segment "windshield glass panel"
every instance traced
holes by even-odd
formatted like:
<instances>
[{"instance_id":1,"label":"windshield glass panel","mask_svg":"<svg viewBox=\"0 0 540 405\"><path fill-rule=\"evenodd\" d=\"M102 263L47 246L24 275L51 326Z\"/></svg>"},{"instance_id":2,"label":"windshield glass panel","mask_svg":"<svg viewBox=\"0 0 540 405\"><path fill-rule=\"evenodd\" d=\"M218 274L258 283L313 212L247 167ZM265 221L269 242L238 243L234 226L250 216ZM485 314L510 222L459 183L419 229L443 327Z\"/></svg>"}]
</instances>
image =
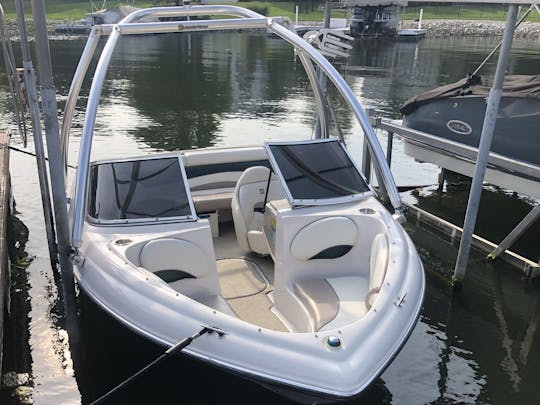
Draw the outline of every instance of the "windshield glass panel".
<instances>
[{"instance_id":1,"label":"windshield glass panel","mask_svg":"<svg viewBox=\"0 0 540 405\"><path fill-rule=\"evenodd\" d=\"M293 144L268 144L269 150L279 169L275 171L280 174L290 193L293 200L307 200L330 199L360 194L370 190L368 186L340 143L336 141L330 141Z\"/></svg>"},{"instance_id":2,"label":"windshield glass panel","mask_svg":"<svg viewBox=\"0 0 540 405\"><path fill-rule=\"evenodd\" d=\"M104 220L116 220L142 218L193 217L189 199L191 197L184 183L180 163L177 157L170 158L150 159L96 164L92 166L90 180L89 215L95 219Z\"/></svg>"}]
</instances>

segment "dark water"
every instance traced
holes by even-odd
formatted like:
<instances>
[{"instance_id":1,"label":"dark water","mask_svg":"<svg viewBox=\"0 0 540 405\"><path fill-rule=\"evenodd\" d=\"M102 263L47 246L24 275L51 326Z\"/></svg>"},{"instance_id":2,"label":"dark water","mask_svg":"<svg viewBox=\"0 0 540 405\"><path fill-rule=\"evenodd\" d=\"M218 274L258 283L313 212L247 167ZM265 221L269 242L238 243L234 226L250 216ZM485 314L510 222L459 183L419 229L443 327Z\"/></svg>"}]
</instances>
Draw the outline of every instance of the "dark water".
<instances>
[{"instance_id":1,"label":"dark water","mask_svg":"<svg viewBox=\"0 0 540 405\"><path fill-rule=\"evenodd\" d=\"M310 135L315 106L304 72L291 50L275 37L217 34L143 36L124 42L115 54L102 97L93 152L94 158L143 154L158 150L172 150L211 146L257 144L264 140L304 138ZM441 404L454 403L538 403L535 389L540 370L540 345L538 329L540 314L540 285L521 280L518 272L501 264L489 265L480 262L481 256L473 252L463 292L453 295L445 278L454 265L457 248L412 223L406 225L424 261L428 277L426 295L420 320L405 348L378 381L353 403ZM84 296L80 295L80 324L81 344L68 350L59 310L57 286L48 262L34 159L12 152L13 187L20 218L30 230L26 251L36 259L19 274L14 296L29 306L28 316L20 315L4 371L30 372L33 376L34 398L37 404L88 403L150 361L163 351L117 324ZM425 40L419 44L370 41L358 41L349 62L337 64L361 102L388 117L398 118L399 105L413 94L458 79L475 68L495 43L490 40ZM287 403L284 399L256 385L193 361L182 358L167 362L118 395L110 403L142 404L157 403ZM527 199L493 188L485 188L477 231L497 242L532 207ZM460 225L463 219L468 189L452 189L440 194L431 187L404 197ZM56 84L62 106L84 42L76 40L51 42ZM394 143L393 172L399 184L436 184L438 169L405 156L400 140ZM540 67L540 53L536 43L518 42L514 48L511 73L536 74ZM336 100L337 118L355 157L361 156L360 130L348 111ZM70 162L76 163L79 137L88 87L85 82L70 145ZM533 259L538 259L540 231L536 225L515 248ZM9 123L5 80L0 110L4 126ZM9 389L0 393L0 403L12 403ZM487 75L494 72L493 62L485 68Z\"/></svg>"}]
</instances>

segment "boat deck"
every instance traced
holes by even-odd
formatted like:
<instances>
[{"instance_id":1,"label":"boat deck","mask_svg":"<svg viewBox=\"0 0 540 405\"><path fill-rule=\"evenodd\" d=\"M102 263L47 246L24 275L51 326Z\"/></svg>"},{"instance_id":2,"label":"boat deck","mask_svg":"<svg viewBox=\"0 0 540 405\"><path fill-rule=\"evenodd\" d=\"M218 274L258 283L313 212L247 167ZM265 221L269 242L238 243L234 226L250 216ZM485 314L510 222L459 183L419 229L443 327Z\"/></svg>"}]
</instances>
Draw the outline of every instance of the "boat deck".
<instances>
[{"instance_id":1,"label":"boat deck","mask_svg":"<svg viewBox=\"0 0 540 405\"><path fill-rule=\"evenodd\" d=\"M265 257L252 253L243 252L238 245L233 222L220 223L220 235L213 240L222 295L234 313L241 319L261 327L274 330L287 332L288 328L283 323L272 311L273 302L270 297L273 290L274 270L274 264L270 257Z\"/></svg>"}]
</instances>

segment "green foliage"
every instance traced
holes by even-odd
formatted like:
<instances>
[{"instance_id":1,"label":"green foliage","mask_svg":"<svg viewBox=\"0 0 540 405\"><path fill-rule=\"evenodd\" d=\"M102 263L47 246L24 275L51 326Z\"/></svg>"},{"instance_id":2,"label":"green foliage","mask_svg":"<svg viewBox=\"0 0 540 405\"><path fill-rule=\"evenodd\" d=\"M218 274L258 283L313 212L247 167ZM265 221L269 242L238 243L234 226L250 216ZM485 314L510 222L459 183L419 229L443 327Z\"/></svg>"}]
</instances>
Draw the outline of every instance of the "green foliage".
<instances>
[{"instance_id":1,"label":"green foliage","mask_svg":"<svg viewBox=\"0 0 540 405\"><path fill-rule=\"evenodd\" d=\"M246 8L265 16L268 16L269 11L269 7L265 5L251 4L246 4Z\"/></svg>"},{"instance_id":2,"label":"green foliage","mask_svg":"<svg viewBox=\"0 0 540 405\"><path fill-rule=\"evenodd\" d=\"M507 7L500 5L472 5L459 4L455 5L447 5L407 7L402 15L404 19L409 20L418 19L420 8L424 8L424 19L460 19L483 20L496 20L503 21L506 17ZM279 0L271 1L250 1L240 0L239 6L245 7L267 16L282 16L294 19L295 13L295 5L300 5L299 20L304 21L321 21L323 17L323 2L311 1L283 1ZM46 0L47 18L54 19L77 20L83 18L85 13L90 12L90 2L86 0L81 1L67 0ZM174 5L174 0L147 0L145 1L136 1L134 6L143 8L155 5ZM15 18L15 8L13 0L3 4L6 14L8 18ZM332 10L332 16L338 18L346 17L346 10ZM123 4L131 3L127 1L110 1L105 4L110 8ZM31 11L30 0L23 0L24 5L27 16L30 17ZM540 21L540 15L534 12L529 15L527 21ZM98 0L94 3L99 7L102 3ZM523 6L522 13L527 9Z\"/></svg>"}]
</instances>

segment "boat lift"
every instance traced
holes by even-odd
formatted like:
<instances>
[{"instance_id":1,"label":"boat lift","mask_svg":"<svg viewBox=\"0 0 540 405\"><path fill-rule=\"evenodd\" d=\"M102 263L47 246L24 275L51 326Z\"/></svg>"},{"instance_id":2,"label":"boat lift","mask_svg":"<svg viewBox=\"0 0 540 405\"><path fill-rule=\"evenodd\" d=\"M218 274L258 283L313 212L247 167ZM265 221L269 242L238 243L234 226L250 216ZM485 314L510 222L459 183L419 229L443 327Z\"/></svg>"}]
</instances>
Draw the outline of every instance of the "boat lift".
<instances>
[{"instance_id":1,"label":"boat lift","mask_svg":"<svg viewBox=\"0 0 540 405\"><path fill-rule=\"evenodd\" d=\"M461 232L461 238L457 261L454 269L453 282L454 287L459 288L464 278L471 245L481 239L473 234L477 216L486 169L490 165L495 165L504 172L514 173L528 181L535 187L540 183L540 168L494 154L489 154L500 101L502 94L502 87L509 60L518 13L520 5L532 5L527 14L533 7L540 13L539 1L507 0L503 1L487 0L471 0L467 3L490 4L509 4L506 23L494 81L487 103L486 112L479 148L472 148L455 142L449 141L378 118L372 120L373 125L388 132L387 160L390 165L391 158L392 138L395 133L406 141L430 149L436 149L450 156L474 163L474 174L463 229L451 225L439 218L421 211L414 207L408 207L415 211L418 217L426 218L427 222L437 222L440 228L448 230L453 236ZM488 259L494 259L502 254L535 221L540 217L540 205L537 205L497 247L489 243L475 244L489 252ZM540 259L537 263L510 252L502 257L510 258L512 264L520 263L525 275L532 277L540 276ZM368 156L364 162L363 167L369 166ZM448 3L441 0L436 0L429 3ZM428 2L422 0L418 2Z\"/></svg>"},{"instance_id":2,"label":"boat lift","mask_svg":"<svg viewBox=\"0 0 540 405\"><path fill-rule=\"evenodd\" d=\"M470 196L460 249L459 256L454 275L454 284L459 285L463 279L472 239L484 176L488 160L490 144L501 94L502 82L508 61L512 42L514 28L517 18L519 4L534 4L537 11L540 1L508 0L499 1L491 0L470 0L469 3L486 4L510 4L495 83L489 98L481 144L476 157L476 170ZM88 41L83 53L87 57L82 59L77 69L67 101L61 132L62 137L61 146L65 169L67 152L67 141L77 94L80 89L84 75L91 61L90 56L97 46L99 38L103 35L117 35L152 32L154 28L151 23L144 24L136 23L130 26L116 25L104 25L95 27L90 34L92 41ZM65 206L61 201L65 201L65 187L55 174L53 184L54 192L56 225L62 228L59 244L61 249L60 261L64 264L66 275L70 273L70 267L67 260L66 246L67 224L65 217ZM295 34L275 23L278 19L261 18L255 13L245 10L245 17L252 17L241 21L223 20L219 25L225 29L253 26L265 27L277 31L293 43ZM399 214L401 202L394 185L384 169L377 172L380 184ZM313 87L318 90L315 95L318 104L320 127L324 130L326 126L326 118L322 107L324 103L324 95L318 85ZM519 230L524 228L538 216L536 208L516 230L501 244L503 248L514 240ZM51 81L41 88L47 93L47 107L44 112L49 113L54 110L52 99L54 88ZM377 160L381 160L381 152L370 145L365 145L364 173L368 174L369 162L368 150L376 155ZM38 25L40 32L45 30L43 3L38 0L32 0L39 14ZM183 30L205 30L195 21L186 21L181 24ZM163 7L155 16L167 16L179 11L173 7ZM40 62L49 60L48 47L40 43L38 48L46 51L37 56ZM368 141L372 135L368 120L361 114L360 120L364 129L368 134ZM55 146L56 140L54 135L48 143L49 155L56 155ZM53 133L57 131L54 120L46 119L45 126ZM178 24L172 23L161 32L174 32L180 29ZM308 64L309 52L306 48L299 55L304 64ZM327 60L320 61L327 74L333 70ZM357 101L352 93L344 96L356 107ZM314 69L310 67L307 72L311 80L317 80ZM189 10L182 10L186 15L197 14L197 5ZM215 6L216 12L226 14L227 6ZM82 206L83 196L79 194L75 205ZM400 135L401 129L394 127L391 132ZM75 224L75 236L79 232L81 224ZM50 73L49 63L40 63ZM492 252L491 257L497 257L500 249ZM448 3L441 0L433 0L429 3ZM102 74L103 70L99 66L95 74ZM391 148L386 158L391 159ZM95 103L91 103L90 108L96 108ZM45 114L50 117L57 114ZM532 274L540 273L537 269ZM390 148L392 143L389 137Z\"/></svg>"}]
</instances>

